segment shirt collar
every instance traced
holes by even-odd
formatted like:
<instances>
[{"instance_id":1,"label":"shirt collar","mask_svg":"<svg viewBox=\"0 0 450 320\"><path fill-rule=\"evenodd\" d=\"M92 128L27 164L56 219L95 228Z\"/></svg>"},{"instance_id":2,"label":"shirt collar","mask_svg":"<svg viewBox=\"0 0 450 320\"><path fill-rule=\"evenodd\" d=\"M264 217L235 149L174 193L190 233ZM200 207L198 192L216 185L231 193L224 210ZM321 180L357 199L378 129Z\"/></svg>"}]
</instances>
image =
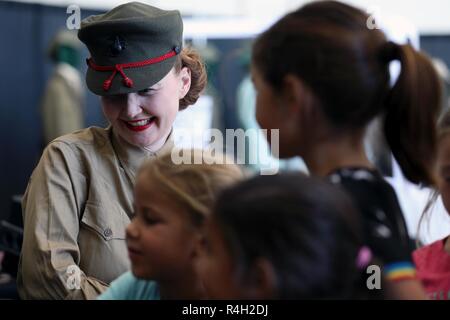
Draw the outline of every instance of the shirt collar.
<instances>
[{"instance_id":1,"label":"shirt collar","mask_svg":"<svg viewBox=\"0 0 450 320\"><path fill-rule=\"evenodd\" d=\"M164 153L172 150L174 146L173 137L173 128L167 138L165 143L158 151L154 152L149 151L137 146L135 146L129 143L124 139L110 126L109 128L113 147L118 157L122 167L125 171L133 183L134 185L136 174L143 161L152 157L157 157Z\"/></svg>"}]
</instances>

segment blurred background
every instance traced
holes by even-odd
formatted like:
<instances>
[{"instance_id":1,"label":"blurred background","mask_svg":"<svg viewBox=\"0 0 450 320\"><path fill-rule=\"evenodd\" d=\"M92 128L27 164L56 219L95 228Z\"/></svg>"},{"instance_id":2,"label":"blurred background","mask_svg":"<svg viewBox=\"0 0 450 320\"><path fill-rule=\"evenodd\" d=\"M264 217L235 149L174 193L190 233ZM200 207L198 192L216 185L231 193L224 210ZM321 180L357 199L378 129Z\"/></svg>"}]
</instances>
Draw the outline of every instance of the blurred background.
<instances>
[{"instance_id":1,"label":"blurred background","mask_svg":"<svg viewBox=\"0 0 450 320\"><path fill-rule=\"evenodd\" d=\"M100 108L99 98L88 91L83 83L86 69L85 58L89 57L88 51L67 34L67 26L77 22L73 15L79 7L80 18L104 12L125 1L91 0L47 0L23 1L0 1L0 118L2 122L0 129L0 220L8 220L20 226L20 195L24 192L29 178L47 142L51 140L51 120L46 112L54 115L51 104L58 96L72 96L77 109L72 109L73 115L63 114L61 119L67 120L67 124L52 134L57 134L72 128L107 125ZM182 127L189 123L195 123L195 127L188 128L193 135L196 144L204 144L204 137L195 136L206 128L232 129L241 128L246 129L258 127L253 115L254 105L254 91L248 75L251 44L253 39L281 16L309 1L293 0L156 0L150 1L140 1L164 9L179 9L183 15L185 41L198 49L206 61L209 75L209 85L205 94L196 105L180 113L175 126ZM450 63L450 0L354 0L345 2L358 6L374 16L378 24L393 41L410 42L433 57L442 77L444 88L448 91L450 77L447 68ZM379 154L377 148L368 143L369 152L399 193L411 236L415 239L418 220L428 196L428 191L411 185L406 182L388 155ZM439 202L428 230L421 240L425 243L441 238L450 231L450 221ZM249 143L246 148L247 154L257 153L260 158L269 158L266 145ZM279 163L282 169L305 170L301 159L293 159ZM58 80L65 77L73 85L64 87ZM177 138L180 144L187 143L185 135ZM448 106L448 95L444 95L443 106ZM257 169L258 164L249 164L250 168ZM62 68L61 63L72 66ZM396 72L393 64L392 70L394 77Z\"/></svg>"}]
</instances>

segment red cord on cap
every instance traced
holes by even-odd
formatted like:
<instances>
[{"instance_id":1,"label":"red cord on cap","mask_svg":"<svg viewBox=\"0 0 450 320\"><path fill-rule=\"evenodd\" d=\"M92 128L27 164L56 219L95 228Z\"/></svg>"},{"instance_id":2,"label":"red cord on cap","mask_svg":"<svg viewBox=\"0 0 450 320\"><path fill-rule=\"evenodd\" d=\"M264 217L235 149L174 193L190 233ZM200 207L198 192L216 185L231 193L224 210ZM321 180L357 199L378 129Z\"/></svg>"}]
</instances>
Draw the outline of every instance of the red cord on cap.
<instances>
[{"instance_id":1,"label":"red cord on cap","mask_svg":"<svg viewBox=\"0 0 450 320\"><path fill-rule=\"evenodd\" d=\"M141 61L129 63L117 64L113 66L104 66L96 65L92 60L92 58L87 59L87 63L89 67L97 71L105 72L106 71L113 71L110 77L104 81L103 86L103 91L108 91L112 85L112 82L118 71L120 73L123 79L123 84L128 87L131 88L134 84L132 79L126 76L123 69L132 68L138 68L143 67L149 65L158 63L174 56L178 54L180 50L176 48L161 56Z\"/></svg>"},{"instance_id":2,"label":"red cord on cap","mask_svg":"<svg viewBox=\"0 0 450 320\"><path fill-rule=\"evenodd\" d=\"M133 80L128 77L125 77L123 80L124 85L131 88L133 85Z\"/></svg>"}]
</instances>

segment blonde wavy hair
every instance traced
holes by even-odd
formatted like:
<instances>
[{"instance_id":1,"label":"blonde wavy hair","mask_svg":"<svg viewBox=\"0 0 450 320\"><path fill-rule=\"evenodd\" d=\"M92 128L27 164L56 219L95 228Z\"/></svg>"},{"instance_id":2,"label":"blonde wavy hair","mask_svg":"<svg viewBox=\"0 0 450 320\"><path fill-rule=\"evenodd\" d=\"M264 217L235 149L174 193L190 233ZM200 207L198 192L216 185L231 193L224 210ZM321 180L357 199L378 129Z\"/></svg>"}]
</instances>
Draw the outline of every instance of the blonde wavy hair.
<instances>
[{"instance_id":1,"label":"blonde wavy hair","mask_svg":"<svg viewBox=\"0 0 450 320\"><path fill-rule=\"evenodd\" d=\"M145 179L157 185L160 190L181 208L185 209L189 214L193 225L198 226L202 224L205 217L209 214L215 200L220 191L228 187L241 180L245 177L245 172L229 158L219 153L212 154L207 151L199 149L178 149L174 152L189 156L192 161L178 164L173 161L172 156L173 152L169 152L147 161L140 167L138 175L145 175ZM194 159L202 159L201 163L196 163Z\"/></svg>"}]
</instances>

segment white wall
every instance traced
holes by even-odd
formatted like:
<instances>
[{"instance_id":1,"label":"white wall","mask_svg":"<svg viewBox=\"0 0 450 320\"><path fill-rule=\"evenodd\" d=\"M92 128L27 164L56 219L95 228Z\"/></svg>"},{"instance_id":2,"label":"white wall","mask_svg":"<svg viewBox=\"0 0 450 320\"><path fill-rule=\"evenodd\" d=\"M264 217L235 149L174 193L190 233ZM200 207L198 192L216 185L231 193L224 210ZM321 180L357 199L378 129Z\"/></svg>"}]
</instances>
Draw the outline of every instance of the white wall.
<instances>
[{"instance_id":1,"label":"white wall","mask_svg":"<svg viewBox=\"0 0 450 320\"><path fill-rule=\"evenodd\" d=\"M166 9L178 9L185 15L208 16L238 16L251 20L250 24L259 30L285 13L296 8L305 3L311 1L305 0L142 0L140 1ZM399 15L404 17L411 21L418 29L421 34L450 34L450 0L345 0L343 1L357 6L363 9L376 8L381 16L385 15ZM117 5L129 1L117 0L15 0L25 2L36 2L61 6L67 6L70 4L77 4L82 8L109 9Z\"/></svg>"},{"instance_id":2,"label":"white wall","mask_svg":"<svg viewBox=\"0 0 450 320\"><path fill-rule=\"evenodd\" d=\"M450 34L450 0L346 0L345 2L367 9L371 7L375 7L380 10L381 18L384 14L388 15L403 16L414 24L421 34Z\"/></svg>"}]
</instances>

